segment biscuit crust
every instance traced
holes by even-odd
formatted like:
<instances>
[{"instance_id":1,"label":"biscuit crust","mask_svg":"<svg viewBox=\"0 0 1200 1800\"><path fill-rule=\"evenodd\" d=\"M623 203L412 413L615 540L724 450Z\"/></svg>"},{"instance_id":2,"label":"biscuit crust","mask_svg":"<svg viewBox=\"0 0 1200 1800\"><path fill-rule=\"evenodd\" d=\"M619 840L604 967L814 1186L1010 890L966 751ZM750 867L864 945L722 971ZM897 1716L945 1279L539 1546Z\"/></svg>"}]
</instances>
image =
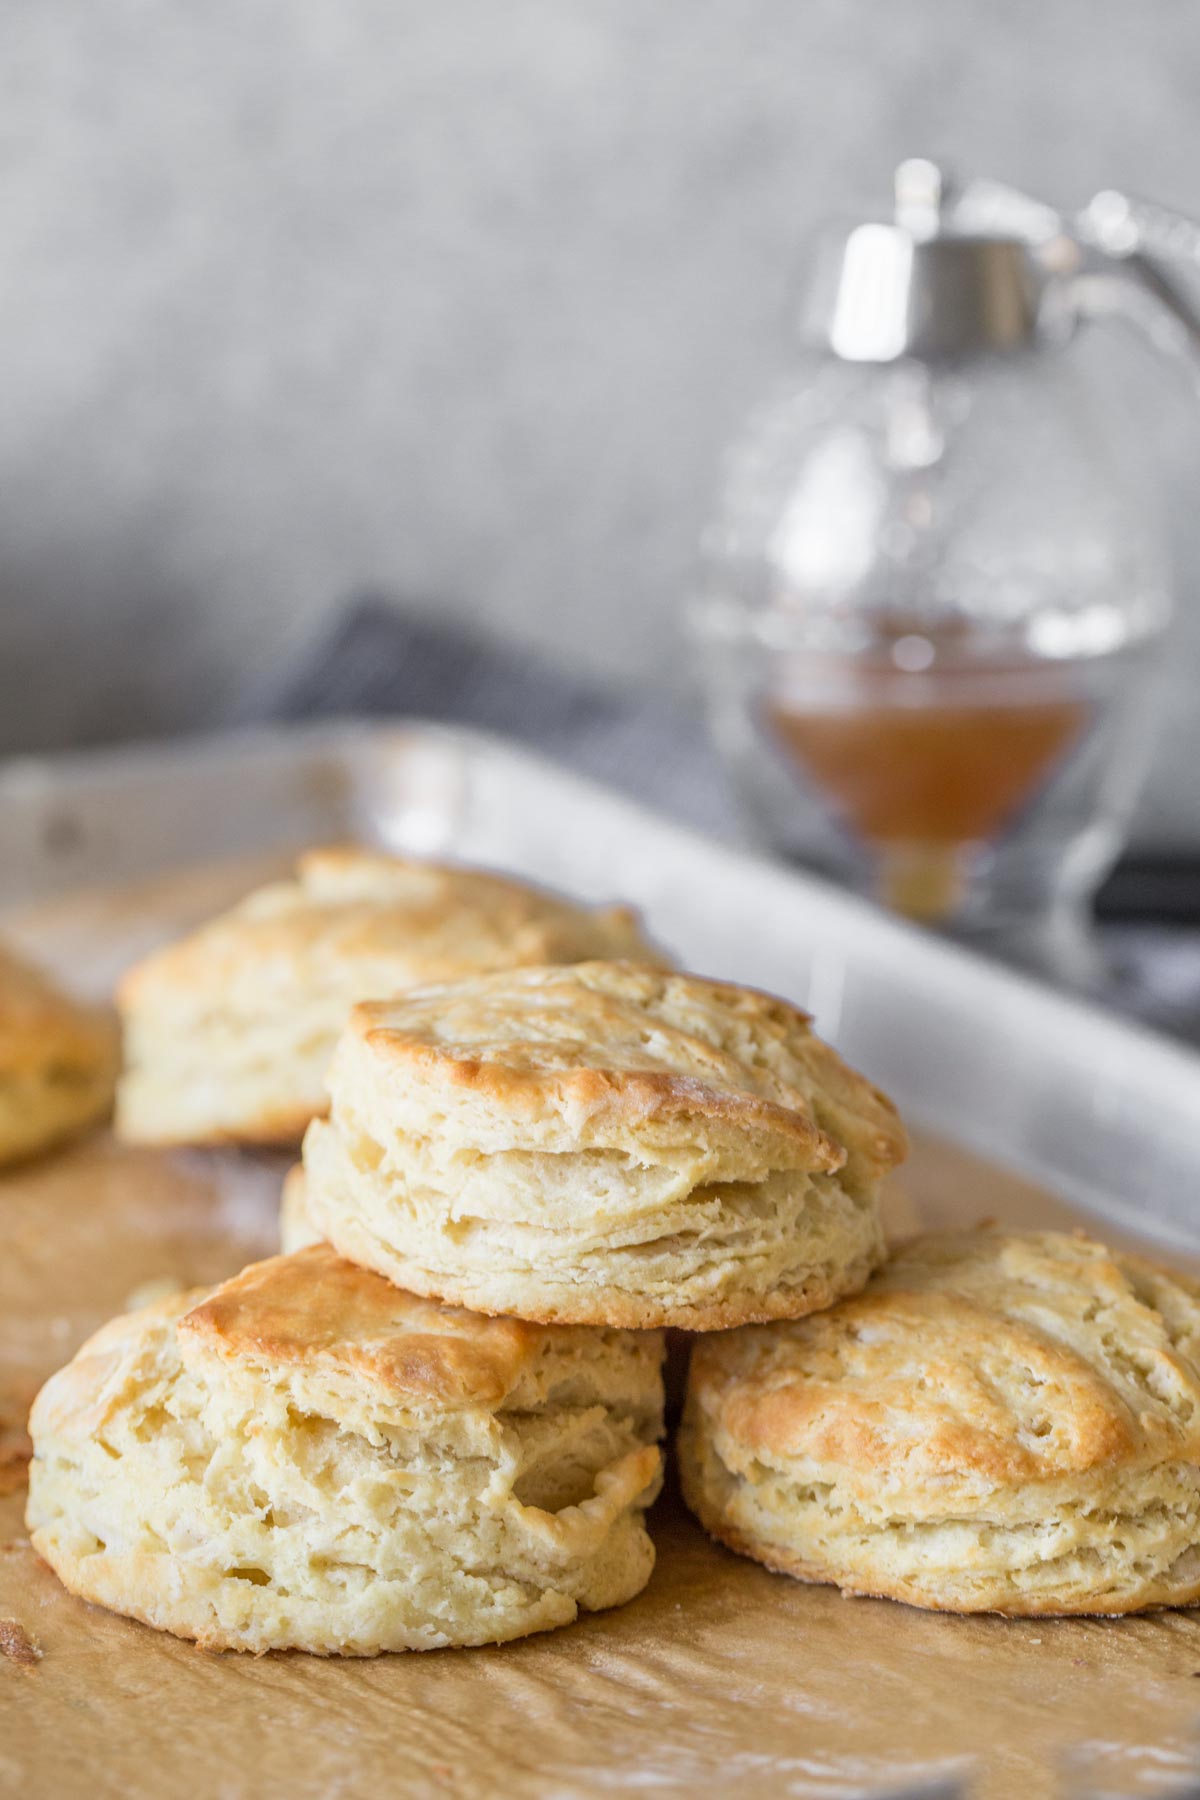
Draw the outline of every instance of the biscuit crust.
<instances>
[{"instance_id":1,"label":"biscuit crust","mask_svg":"<svg viewBox=\"0 0 1200 1800\"><path fill-rule=\"evenodd\" d=\"M743 988L629 963L608 962L510 972L356 1007L330 1069L331 1119L311 1126L304 1144L305 1190L290 1192L284 1220L287 1244L320 1238L407 1288L483 1312L554 1322L708 1330L811 1311L861 1287L883 1252L876 1199L883 1174L905 1153L904 1131L890 1102L813 1035L808 1017L784 1001Z\"/></svg>"},{"instance_id":2,"label":"biscuit crust","mask_svg":"<svg viewBox=\"0 0 1200 1800\"><path fill-rule=\"evenodd\" d=\"M478 1318L413 1297L319 1246L253 1266L211 1293L177 1296L108 1323L41 1391L30 1418L34 1447L27 1518L34 1546L73 1594L211 1648L353 1654L506 1641L630 1599L646 1584L654 1559L643 1516L661 1481L662 1343L656 1333L584 1332Z\"/></svg>"},{"instance_id":3,"label":"biscuit crust","mask_svg":"<svg viewBox=\"0 0 1200 1800\"><path fill-rule=\"evenodd\" d=\"M486 872L396 857L363 848L313 849L299 859L293 879L264 887L184 940L158 950L126 974L116 996L125 1031L126 1069L118 1095L118 1132L129 1141L163 1144L297 1145L309 1120L328 1109L323 1077L338 1034L353 1003L492 969L613 956L655 956L630 908L587 909L520 882Z\"/></svg>"},{"instance_id":4,"label":"biscuit crust","mask_svg":"<svg viewBox=\"0 0 1200 1800\"><path fill-rule=\"evenodd\" d=\"M83 1005L63 994L45 975L0 946L0 1166L44 1152L103 1118L111 1107L117 1066L117 1035L114 1021L104 1010Z\"/></svg>"},{"instance_id":5,"label":"biscuit crust","mask_svg":"<svg viewBox=\"0 0 1200 1800\"><path fill-rule=\"evenodd\" d=\"M939 1610L1010 1614L1115 1614L1200 1600L1200 1285L1077 1234L980 1231L931 1235L911 1241L857 1296L814 1318L702 1340L694 1351L679 1447L685 1498L708 1531L733 1549L797 1577Z\"/></svg>"},{"instance_id":6,"label":"biscuit crust","mask_svg":"<svg viewBox=\"0 0 1200 1800\"><path fill-rule=\"evenodd\" d=\"M555 1344L556 1332L518 1320L480 1316L398 1290L374 1274L345 1261L323 1244L249 1266L190 1309L178 1326L186 1352L202 1353L256 1373L297 1371L311 1380L324 1373L332 1387L343 1382L369 1393L372 1404L429 1405L445 1408L506 1405Z\"/></svg>"}]
</instances>

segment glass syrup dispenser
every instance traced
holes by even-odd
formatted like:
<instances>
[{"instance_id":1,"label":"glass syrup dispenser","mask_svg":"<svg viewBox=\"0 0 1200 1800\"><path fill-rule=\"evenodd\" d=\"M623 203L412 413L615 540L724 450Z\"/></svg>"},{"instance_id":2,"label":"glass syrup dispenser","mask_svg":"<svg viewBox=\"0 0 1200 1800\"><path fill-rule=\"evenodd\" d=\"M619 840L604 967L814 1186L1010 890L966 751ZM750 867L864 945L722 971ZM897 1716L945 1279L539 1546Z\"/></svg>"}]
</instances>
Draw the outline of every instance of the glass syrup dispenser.
<instances>
[{"instance_id":1,"label":"glass syrup dispenser","mask_svg":"<svg viewBox=\"0 0 1200 1800\"><path fill-rule=\"evenodd\" d=\"M1134 455L1094 400L1069 343L1082 320L1108 314L1141 323L1161 347L1200 360L1196 323L1156 256L1179 252L1200 261L1199 235L1184 222L1106 192L1070 224L1035 201L987 182L952 196L930 162L901 165L892 221L846 225L822 239L802 311L802 358L733 451L689 616L715 733L751 810L776 848L928 923L1026 941L1075 917L1118 850L1151 747L1155 684L1171 610L1159 532Z\"/></svg>"}]
</instances>

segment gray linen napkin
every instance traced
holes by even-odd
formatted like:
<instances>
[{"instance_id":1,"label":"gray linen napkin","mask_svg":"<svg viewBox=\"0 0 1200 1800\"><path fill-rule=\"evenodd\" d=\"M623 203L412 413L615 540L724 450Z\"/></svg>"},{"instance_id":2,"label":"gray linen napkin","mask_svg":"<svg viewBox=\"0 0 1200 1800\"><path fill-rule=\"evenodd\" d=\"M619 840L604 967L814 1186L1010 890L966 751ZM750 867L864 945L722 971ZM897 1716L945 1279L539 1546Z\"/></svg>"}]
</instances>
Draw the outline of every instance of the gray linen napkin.
<instances>
[{"instance_id":1,"label":"gray linen napkin","mask_svg":"<svg viewBox=\"0 0 1200 1800\"><path fill-rule=\"evenodd\" d=\"M410 716L438 722L466 724L514 739L697 827L730 839L739 836L736 807L698 711L661 696L610 691L513 648L402 611L379 599L368 596L351 607L278 688L255 698L249 717L288 720L341 716Z\"/></svg>"}]
</instances>

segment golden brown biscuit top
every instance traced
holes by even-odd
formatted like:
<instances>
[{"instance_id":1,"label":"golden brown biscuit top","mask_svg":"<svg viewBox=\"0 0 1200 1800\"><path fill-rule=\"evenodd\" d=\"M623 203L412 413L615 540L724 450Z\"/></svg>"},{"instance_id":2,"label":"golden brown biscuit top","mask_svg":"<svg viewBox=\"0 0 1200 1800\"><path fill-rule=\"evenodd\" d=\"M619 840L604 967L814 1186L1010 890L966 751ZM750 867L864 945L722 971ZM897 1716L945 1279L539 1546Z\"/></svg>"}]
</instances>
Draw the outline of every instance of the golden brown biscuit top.
<instances>
[{"instance_id":1,"label":"golden brown biscuit top","mask_svg":"<svg viewBox=\"0 0 1200 1800\"><path fill-rule=\"evenodd\" d=\"M753 1327L701 1341L692 1369L696 1393L717 1428L748 1453L800 1463L819 1481L822 1469L864 1479L938 1483L953 1475L999 1486L1169 1458L1200 1459L1200 1285L1078 1235L981 1230L916 1238L876 1275L861 1295L801 1321L764 1329Z\"/></svg>"},{"instance_id":2,"label":"golden brown biscuit top","mask_svg":"<svg viewBox=\"0 0 1200 1800\"><path fill-rule=\"evenodd\" d=\"M94 1075L99 1067L115 1061L115 1023L101 1010L82 1005L59 990L45 975L0 946L0 1077L40 1074L50 1078Z\"/></svg>"},{"instance_id":3,"label":"golden brown biscuit top","mask_svg":"<svg viewBox=\"0 0 1200 1800\"><path fill-rule=\"evenodd\" d=\"M849 1145L878 1173L902 1159L906 1138L892 1102L849 1067L811 1031L810 1017L787 1002L754 990L629 962L590 962L567 967L509 971L445 987L417 990L392 1001L362 1003L352 1014L348 1035L402 1072L406 1066L516 1113L536 1113L548 1098L592 1119L618 1116L634 1127L656 1115L676 1114L757 1125L805 1143L815 1168L838 1169Z\"/></svg>"},{"instance_id":4,"label":"golden brown biscuit top","mask_svg":"<svg viewBox=\"0 0 1200 1800\"><path fill-rule=\"evenodd\" d=\"M357 971L377 971L386 993L417 984L452 980L481 970L601 957L657 954L643 937L635 911L619 906L591 910L519 881L494 874L352 848L313 849L298 860L294 879L265 886L185 939L157 951L126 973L118 992L122 1006L194 1002L207 1010L216 998L237 1007L241 995L252 1010L273 990L290 988L299 976L310 986L334 985Z\"/></svg>"},{"instance_id":5,"label":"golden brown biscuit top","mask_svg":"<svg viewBox=\"0 0 1200 1800\"><path fill-rule=\"evenodd\" d=\"M480 1315L412 1295L321 1244L251 1265L196 1305L178 1323L184 1354L192 1347L253 1368L283 1371L294 1366L316 1375L349 1376L388 1397L447 1406L501 1403L548 1344L573 1338L569 1330Z\"/></svg>"}]
</instances>

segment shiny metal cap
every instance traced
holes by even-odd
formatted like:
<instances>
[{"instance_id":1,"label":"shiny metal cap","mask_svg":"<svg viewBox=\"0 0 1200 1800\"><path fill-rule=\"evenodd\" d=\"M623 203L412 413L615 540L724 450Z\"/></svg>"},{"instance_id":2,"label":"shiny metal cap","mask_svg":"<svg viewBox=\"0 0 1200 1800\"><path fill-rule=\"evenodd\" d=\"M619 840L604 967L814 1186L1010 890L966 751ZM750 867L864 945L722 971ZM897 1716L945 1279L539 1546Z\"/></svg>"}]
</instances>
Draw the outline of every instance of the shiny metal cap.
<instances>
[{"instance_id":1,"label":"shiny metal cap","mask_svg":"<svg viewBox=\"0 0 1200 1800\"><path fill-rule=\"evenodd\" d=\"M1039 270L1026 242L1017 237L960 235L949 228L944 208L948 188L939 169L929 161L913 160L900 164L895 176L895 220L830 227L818 241L814 266L800 315L803 339L852 362L890 362L906 356L926 358L1011 350L1029 342L1036 334L1040 284Z\"/></svg>"}]
</instances>

